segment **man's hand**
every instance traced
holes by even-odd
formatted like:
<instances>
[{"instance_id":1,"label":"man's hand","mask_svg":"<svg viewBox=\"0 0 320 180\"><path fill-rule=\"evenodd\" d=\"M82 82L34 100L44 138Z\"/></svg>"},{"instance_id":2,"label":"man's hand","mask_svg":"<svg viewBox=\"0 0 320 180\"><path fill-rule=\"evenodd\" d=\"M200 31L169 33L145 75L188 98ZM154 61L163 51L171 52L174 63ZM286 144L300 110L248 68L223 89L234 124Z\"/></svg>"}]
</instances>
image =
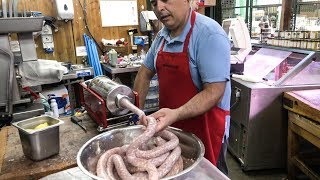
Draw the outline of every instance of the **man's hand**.
<instances>
[{"instance_id":1,"label":"man's hand","mask_svg":"<svg viewBox=\"0 0 320 180\"><path fill-rule=\"evenodd\" d=\"M176 109L163 108L158 111L148 116L155 118L157 121L156 133L163 130L175 122L178 121L179 114L177 109ZM140 121L140 124L147 125L147 117L145 116L143 116Z\"/></svg>"}]
</instances>

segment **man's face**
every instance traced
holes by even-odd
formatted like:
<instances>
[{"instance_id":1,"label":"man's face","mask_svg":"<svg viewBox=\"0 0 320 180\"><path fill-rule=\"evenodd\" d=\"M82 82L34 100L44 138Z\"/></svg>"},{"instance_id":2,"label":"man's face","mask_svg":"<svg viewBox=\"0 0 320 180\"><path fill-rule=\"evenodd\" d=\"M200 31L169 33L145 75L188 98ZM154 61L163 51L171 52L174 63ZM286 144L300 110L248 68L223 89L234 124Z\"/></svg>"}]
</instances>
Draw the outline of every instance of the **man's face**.
<instances>
[{"instance_id":1,"label":"man's face","mask_svg":"<svg viewBox=\"0 0 320 180\"><path fill-rule=\"evenodd\" d=\"M183 25L184 25L185 18L188 16L189 10L190 5L188 0L150 0L153 10L155 13L157 17L168 29L173 30L174 30L178 28Z\"/></svg>"}]
</instances>

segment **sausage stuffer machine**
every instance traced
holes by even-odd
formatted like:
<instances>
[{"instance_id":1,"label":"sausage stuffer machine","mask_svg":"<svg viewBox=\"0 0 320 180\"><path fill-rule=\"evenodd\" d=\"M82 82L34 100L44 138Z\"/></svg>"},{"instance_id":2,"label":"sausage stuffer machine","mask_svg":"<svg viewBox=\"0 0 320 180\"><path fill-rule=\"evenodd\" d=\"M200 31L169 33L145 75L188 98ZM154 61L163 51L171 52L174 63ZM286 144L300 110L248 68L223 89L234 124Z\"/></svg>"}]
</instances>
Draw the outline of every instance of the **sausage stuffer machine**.
<instances>
[{"instance_id":1,"label":"sausage stuffer machine","mask_svg":"<svg viewBox=\"0 0 320 180\"><path fill-rule=\"evenodd\" d=\"M129 120L133 114L137 114L140 118L145 113L138 108L138 94L130 89L129 87L117 83L105 76L98 76L93 79L80 84L82 89L80 91L81 95L81 103L86 109L89 115L94 121L99 124L98 131L102 131L110 129L116 127L127 125ZM133 113L129 113L130 110Z\"/></svg>"}]
</instances>

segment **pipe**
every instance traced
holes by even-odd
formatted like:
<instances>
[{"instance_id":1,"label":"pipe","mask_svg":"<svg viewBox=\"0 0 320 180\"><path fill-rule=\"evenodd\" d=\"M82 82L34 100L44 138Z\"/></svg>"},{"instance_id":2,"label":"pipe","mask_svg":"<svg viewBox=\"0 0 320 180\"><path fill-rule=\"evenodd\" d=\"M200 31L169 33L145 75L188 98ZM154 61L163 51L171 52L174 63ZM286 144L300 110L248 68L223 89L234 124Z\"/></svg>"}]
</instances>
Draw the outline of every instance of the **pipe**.
<instances>
[{"instance_id":1,"label":"pipe","mask_svg":"<svg viewBox=\"0 0 320 180\"><path fill-rule=\"evenodd\" d=\"M85 34L83 36L85 41L86 49L87 49L88 59L89 65L93 67L94 71L94 75L95 77L103 74L102 71L101 65L100 64L98 55L97 48L95 44L91 38Z\"/></svg>"},{"instance_id":2,"label":"pipe","mask_svg":"<svg viewBox=\"0 0 320 180\"><path fill-rule=\"evenodd\" d=\"M18 4L19 0L13 0L13 11L14 17L18 17Z\"/></svg>"},{"instance_id":3,"label":"pipe","mask_svg":"<svg viewBox=\"0 0 320 180\"><path fill-rule=\"evenodd\" d=\"M10 0L9 3L9 17L12 17L13 12L12 14L13 10L12 7L13 9L13 0Z\"/></svg>"},{"instance_id":4,"label":"pipe","mask_svg":"<svg viewBox=\"0 0 320 180\"><path fill-rule=\"evenodd\" d=\"M6 0L2 0L2 5L3 17L6 18L7 18L7 5Z\"/></svg>"}]
</instances>

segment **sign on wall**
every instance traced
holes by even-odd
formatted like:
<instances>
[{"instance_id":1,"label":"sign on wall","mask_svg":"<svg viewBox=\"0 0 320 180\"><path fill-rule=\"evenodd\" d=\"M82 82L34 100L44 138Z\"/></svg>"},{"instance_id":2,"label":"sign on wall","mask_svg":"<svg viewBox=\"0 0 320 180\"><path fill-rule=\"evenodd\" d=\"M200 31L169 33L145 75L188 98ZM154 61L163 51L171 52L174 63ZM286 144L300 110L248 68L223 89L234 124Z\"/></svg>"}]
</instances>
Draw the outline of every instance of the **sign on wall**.
<instances>
[{"instance_id":1,"label":"sign on wall","mask_svg":"<svg viewBox=\"0 0 320 180\"><path fill-rule=\"evenodd\" d=\"M138 17L137 4L137 0L100 0L100 10L102 25L102 27L125 26L132 25L138 25Z\"/></svg>"}]
</instances>

